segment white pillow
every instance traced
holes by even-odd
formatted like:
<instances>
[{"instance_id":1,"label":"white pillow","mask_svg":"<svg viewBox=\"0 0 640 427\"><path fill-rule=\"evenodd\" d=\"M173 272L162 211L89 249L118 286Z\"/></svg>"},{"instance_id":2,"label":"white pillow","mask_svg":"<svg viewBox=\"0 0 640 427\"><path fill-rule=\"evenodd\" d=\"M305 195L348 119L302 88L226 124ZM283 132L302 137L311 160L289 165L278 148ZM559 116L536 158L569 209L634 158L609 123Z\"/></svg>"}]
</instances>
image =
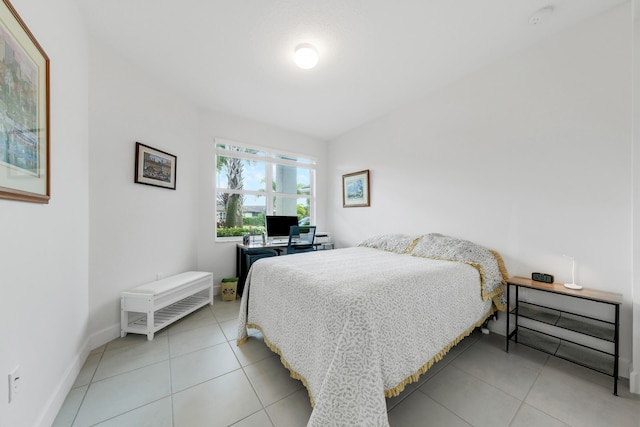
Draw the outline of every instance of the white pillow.
<instances>
[{"instance_id":1,"label":"white pillow","mask_svg":"<svg viewBox=\"0 0 640 427\"><path fill-rule=\"evenodd\" d=\"M358 246L378 249L396 253L406 253L410 251L420 237L415 235L395 234L385 234L383 235L373 236L361 242Z\"/></svg>"}]
</instances>

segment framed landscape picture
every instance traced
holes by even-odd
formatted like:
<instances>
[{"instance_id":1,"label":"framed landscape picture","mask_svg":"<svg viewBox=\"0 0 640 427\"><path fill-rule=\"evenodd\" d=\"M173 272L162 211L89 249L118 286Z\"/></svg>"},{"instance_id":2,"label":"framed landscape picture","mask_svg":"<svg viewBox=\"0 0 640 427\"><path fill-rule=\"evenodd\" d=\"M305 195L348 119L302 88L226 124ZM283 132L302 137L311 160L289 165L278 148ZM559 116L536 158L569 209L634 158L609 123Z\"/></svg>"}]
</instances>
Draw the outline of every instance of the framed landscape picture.
<instances>
[{"instance_id":1,"label":"framed landscape picture","mask_svg":"<svg viewBox=\"0 0 640 427\"><path fill-rule=\"evenodd\" d=\"M50 198L50 181L49 158L50 154L49 107L49 59L26 25L8 0L1 0L0 5L0 198L39 203L48 203Z\"/></svg>"},{"instance_id":2,"label":"framed landscape picture","mask_svg":"<svg viewBox=\"0 0 640 427\"><path fill-rule=\"evenodd\" d=\"M165 152L145 145L138 142L136 144L135 167L135 177L134 182L138 183L176 190L176 175L177 157Z\"/></svg>"},{"instance_id":3,"label":"framed landscape picture","mask_svg":"<svg viewBox=\"0 0 640 427\"><path fill-rule=\"evenodd\" d=\"M369 170L365 170L348 174L342 176L343 184L343 207L363 207L370 206Z\"/></svg>"}]
</instances>

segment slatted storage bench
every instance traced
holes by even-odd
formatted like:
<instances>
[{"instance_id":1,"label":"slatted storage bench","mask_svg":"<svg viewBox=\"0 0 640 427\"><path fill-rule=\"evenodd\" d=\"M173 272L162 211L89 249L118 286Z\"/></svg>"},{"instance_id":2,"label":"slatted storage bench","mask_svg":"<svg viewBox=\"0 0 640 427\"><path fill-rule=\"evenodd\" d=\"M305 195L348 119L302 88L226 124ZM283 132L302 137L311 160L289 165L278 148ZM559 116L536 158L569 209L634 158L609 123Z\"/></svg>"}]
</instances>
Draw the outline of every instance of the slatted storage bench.
<instances>
[{"instance_id":1,"label":"slatted storage bench","mask_svg":"<svg viewBox=\"0 0 640 427\"><path fill-rule=\"evenodd\" d=\"M149 341L153 339L154 333L200 308L208 304L213 305L213 274L208 272L190 271L145 284L121 293L121 337L125 337L127 333L146 334Z\"/></svg>"}]
</instances>

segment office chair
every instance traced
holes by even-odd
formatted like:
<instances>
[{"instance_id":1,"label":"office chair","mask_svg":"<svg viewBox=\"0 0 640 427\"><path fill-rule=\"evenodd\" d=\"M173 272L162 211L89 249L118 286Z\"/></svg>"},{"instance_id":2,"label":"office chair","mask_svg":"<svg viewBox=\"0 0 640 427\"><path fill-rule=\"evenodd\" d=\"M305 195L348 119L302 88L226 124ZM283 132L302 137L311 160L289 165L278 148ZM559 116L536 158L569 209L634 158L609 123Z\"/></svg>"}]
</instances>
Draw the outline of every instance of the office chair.
<instances>
[{"instance_id":1,"label":"office chair","mask_svg":"<svg viewBox=\"0 0 640 427\"><path fill-rule=\"evenodd\" d=\"M313 244L315 238L316 226L291 226L289 236L287 250L287 254L301 253L304 252L315 251L317 247Z\"/></svg>"}]
</instances>

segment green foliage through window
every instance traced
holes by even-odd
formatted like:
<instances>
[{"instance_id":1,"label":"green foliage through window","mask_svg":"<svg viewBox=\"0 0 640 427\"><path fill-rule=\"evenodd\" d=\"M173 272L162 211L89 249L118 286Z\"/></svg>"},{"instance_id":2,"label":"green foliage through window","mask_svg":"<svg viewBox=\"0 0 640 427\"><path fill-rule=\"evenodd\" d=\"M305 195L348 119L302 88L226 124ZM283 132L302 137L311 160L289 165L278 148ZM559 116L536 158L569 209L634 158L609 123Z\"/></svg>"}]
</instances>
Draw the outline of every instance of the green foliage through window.
<instances>
[{"instance_id":1,"label":"green foliage through window","mask_svg":"<svg viewBox=\"0 0 640 427\"><path fill-rule=\"evenodd\" d=\"M238 237L248 233L254 235L262 234L265 230L265 215L297 215L300 225L308 225L312 223L314 200L315 161L294 155L271 153L267 150L243 147L234 142L216 139L216 237Z\"/></svg>"}]
</instances>

